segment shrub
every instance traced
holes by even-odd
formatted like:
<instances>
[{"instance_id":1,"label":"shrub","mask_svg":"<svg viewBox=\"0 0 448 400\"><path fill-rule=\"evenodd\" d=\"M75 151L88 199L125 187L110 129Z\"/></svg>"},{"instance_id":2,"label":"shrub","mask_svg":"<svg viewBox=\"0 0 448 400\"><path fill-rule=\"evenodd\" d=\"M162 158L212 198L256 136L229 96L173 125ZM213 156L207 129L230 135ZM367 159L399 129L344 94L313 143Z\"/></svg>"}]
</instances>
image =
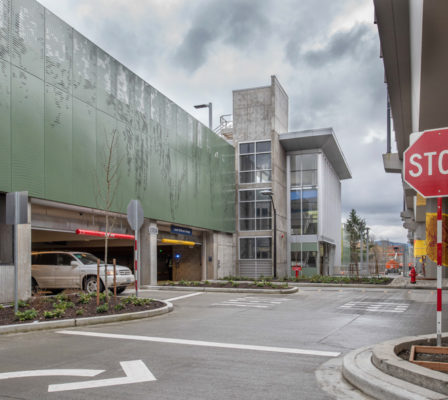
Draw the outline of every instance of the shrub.
<instances>
[{"instance_id":1,"label":"shrub","mask_svg":"<svg viewBox=\"0 0 448 400\"><path fill-rule=\"evenodd\" d=\"M33 307L32 309L26 310L22 312L20 311L16 312L16 318L20 320L20 321L31 320L37 318L37 312Z\"/></svg>"},{"instance_id":2,"label":"shrub","mask_svg":"<svg viewBox=\"0 0 448 400\"><path fill-rule=\"evenodd\" d=\"M96 308L96 312L99 313L104 313L108 311L109 307L108 303L105 303L101 305Z\"/></svg>"},{"instance_id":3,"label":"shrub","mask_svg":"<svg viewBox=\"0 0 448 400\"><path fill-rule=\"evenodd\" d=\"M26 301L22 300L18 300L18 307L20 308L24 308L29 306L29 305Z\"/></svg>"},{"instance_id":4,"label":"shrub","mask_svg":"<svg viewBox=\"0 0 448 400\"><path fill-rule=\"evenodd\" d=\"M115 305L114 308L116 311L120 311L121 310L125 307L124 304L120 303L119 303Z\"/></svg>"},{"instance_id":5,"label":"shrub","mask_svg":"<svg viewBox=\"0 0 448 400\"><path fill-rule=\"evenodd\" d=\"M84 310L83 309L79 309L76 311L76 315L83 315L84 314Z\"/></svg>"},{"instance_id":6,"label":"shrub","mask_svg":"<svg viewBox=\"0 0 448 400\"><path fill-rule=\"evenodd\" d=\"M79 299L78 302L82 304L88 304L91 298L92 297L88 294L86 293L82 293L79 295Z\"/></svg>"},{"instance_id":7,"label":"shrub","mask_svg":"<svg viewBox=\"0 0 448 400\"><path fill-rule=\"evenodd\" d=\"M127 304L132 304L136 306L141 306L146 305L154 301L152 300L154 299L144 298L138 298L135 296L129 296L131 297L124 298L122 301L122 303Z\"/></svg>"},{"instance_id":8,"label":"shrub","mask_svg":"<svg viewBox=\"0 0 448 400\"><path fill-rule=\"evenodd\" d=\"M64 302L69 300L68 295L64 293L60 293L62 294L59 294L54 297L57 302Z\"/></svg>"},{"instance_id":9,"label":"shrub","mask_svg":"<svg viewBox=\"0 0 448 400\"><path fill-rule=\"evenodd\" d=\"M44 311L44 318L48 319L53 318L59 318L65 315L65 309L61 308L58 308L53 311Z\"/></svg>"}]
</instances>

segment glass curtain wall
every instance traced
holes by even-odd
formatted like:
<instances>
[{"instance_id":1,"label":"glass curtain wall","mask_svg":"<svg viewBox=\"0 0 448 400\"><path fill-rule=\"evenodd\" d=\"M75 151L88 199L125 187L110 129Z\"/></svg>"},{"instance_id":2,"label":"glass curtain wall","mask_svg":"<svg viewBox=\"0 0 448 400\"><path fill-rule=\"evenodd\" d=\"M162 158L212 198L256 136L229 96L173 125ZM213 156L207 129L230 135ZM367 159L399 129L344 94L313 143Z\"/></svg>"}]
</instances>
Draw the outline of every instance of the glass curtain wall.
<instances>
[{"instance_id":1,"label":"glass curtain wall","mask_svg":"<svg viewBox=\"0 0 448 400\"><path fill-rule=\"evenodd\" d=\"M291 231L292 235L317 235L318 231L318 204L317 171L317 160L318 154L302 154L290 156L290 190L291 224ZM300 245L300 250L294 249L291 253L291 261L292 265L300 264L305 269L317 267L317 251L309 248L312 243L304 243Z\"/></svg>"}]
</instances>

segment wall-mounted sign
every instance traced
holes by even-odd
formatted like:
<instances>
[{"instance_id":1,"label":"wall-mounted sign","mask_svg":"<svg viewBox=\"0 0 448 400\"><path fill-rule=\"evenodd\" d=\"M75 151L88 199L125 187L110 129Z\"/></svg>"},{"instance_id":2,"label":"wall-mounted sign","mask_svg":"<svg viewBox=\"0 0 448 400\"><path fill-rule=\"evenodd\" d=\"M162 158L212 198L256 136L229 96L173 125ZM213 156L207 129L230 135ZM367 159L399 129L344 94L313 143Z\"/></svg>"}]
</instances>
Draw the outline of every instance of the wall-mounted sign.
<instances>
[{"instance_id":1,"label":"wall-mounted sign","mask_svg":"<svg viewBox=\"0 0 448 400\"><path fill-rule=\"evenodd\" d=\"M182 227L171 225L171 233L183 235L187 235L192 236L192 229Z\"/></svg>"}]
</instances>

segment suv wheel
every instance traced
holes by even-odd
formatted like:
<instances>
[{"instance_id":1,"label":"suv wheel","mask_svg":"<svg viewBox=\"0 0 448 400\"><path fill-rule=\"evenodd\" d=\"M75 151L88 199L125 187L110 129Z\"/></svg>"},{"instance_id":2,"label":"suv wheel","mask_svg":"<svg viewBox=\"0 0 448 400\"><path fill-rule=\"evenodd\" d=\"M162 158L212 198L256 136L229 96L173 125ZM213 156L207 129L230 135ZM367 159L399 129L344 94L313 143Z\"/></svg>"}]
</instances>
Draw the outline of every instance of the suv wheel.
<instances>
[{"instance_id":1,"label":"suv wheel","mask_svg":"<svg viewBox=\"0 0 448 400\"><path fill-rule=\"evenodd\" d=\"M86 279L84 287L85 291L86 291L89 293L93 293L97 291L97 279L95 276L91 276ZM101 293L104 289L102 282L100 281L100 291Z\"/></svg>"}]
</instances>

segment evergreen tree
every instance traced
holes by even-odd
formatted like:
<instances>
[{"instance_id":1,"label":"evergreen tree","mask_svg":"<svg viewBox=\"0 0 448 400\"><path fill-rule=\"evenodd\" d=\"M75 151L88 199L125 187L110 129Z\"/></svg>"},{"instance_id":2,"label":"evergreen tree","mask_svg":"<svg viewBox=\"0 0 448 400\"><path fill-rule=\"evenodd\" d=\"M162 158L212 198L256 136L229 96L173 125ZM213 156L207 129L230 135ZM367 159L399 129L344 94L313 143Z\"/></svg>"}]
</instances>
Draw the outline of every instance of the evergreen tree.
<instances>
[{"instance_id":1,"label":"evergreen tree","mask_svg":"<svg viewBox=\"0 0 448 400\"><path fill-rule=\"evenodd\" d=\"M366 229L366 220L359 217L354 209L352 209L347 220L346 225L346 229L350 236L351 262L358 262L359 260L358 248L358 244L360 240Z\"/></svg>"}]
</instances>

